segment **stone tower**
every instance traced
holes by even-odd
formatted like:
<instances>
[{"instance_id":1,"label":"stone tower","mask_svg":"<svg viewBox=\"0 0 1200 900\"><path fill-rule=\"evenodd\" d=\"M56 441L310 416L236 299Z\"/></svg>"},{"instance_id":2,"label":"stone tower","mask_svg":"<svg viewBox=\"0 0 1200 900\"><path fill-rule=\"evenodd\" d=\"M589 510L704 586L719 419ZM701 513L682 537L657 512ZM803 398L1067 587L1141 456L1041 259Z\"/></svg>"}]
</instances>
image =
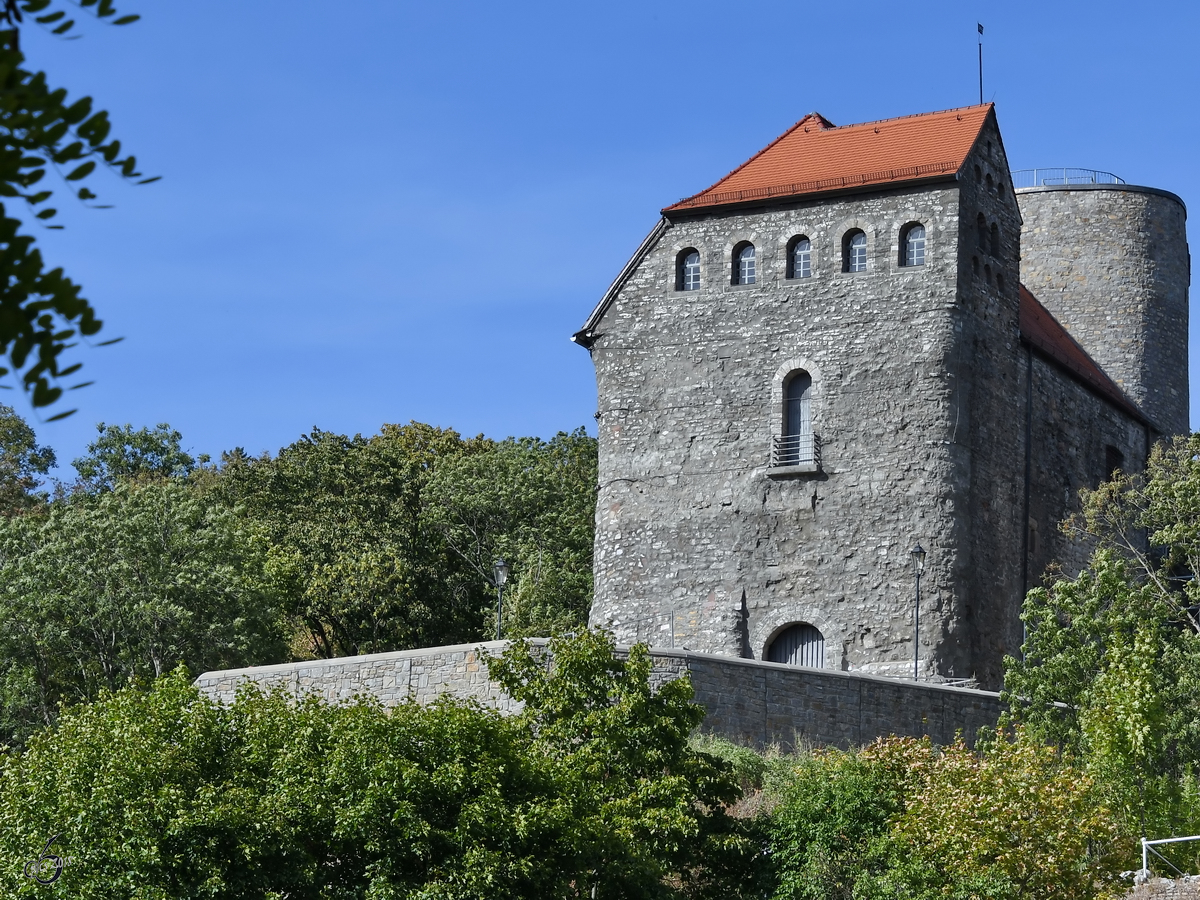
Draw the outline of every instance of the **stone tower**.
<instances>
[{"instance_id":1,"label":"stone tower","mask_svg":"<svg viewBox=\"0 0 1200 900\"><path fill-rule=\"evenodd\" d=\"M1186 262L1182 207L1172 195L1124 186L1118 191L1015 191L991 104L839 128L814 112L712 187L669 207L573 339L590 351L598 383L599 461L592 624L610 628L620 640L825 668L936 680L975 679L982 687L1000 687L1004 655L1019 652L1021 599L1051 561L1082 562L1055 530L1083 486L1093 487L1116 467L1138 469L1157 435L1187 427ZM918 543L927 551L918 603L911 549ZM1032 277L1029 291L1021 286L1022 212Z\"/></svg>"},{"instance_id":2,"label":"stone tower","mask_svg":"<svg viewBox=\"0 0 1200 900\"><path fill-rule=\"evenodd\" d=\"M1023 220L1021 239L1021 280L1164 435L1188 433L1188 295L1190 259L1185 230L1186 210L1180 197L1160 189L1128 185L1105 173L1058 169L1019 172L1017 198Z\"/></svg>"}]
</instances>

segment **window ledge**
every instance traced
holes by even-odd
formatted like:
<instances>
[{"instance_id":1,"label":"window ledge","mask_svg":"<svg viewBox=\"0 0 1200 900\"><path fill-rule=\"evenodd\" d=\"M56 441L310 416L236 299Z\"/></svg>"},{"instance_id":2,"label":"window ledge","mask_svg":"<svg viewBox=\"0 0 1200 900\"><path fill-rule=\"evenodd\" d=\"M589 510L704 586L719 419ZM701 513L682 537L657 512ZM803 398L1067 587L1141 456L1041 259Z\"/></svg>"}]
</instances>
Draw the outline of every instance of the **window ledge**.
<instances>
[{"instance_id":1,"label":"window ledge","mask_svg":"<svg viewBox=\"0 0 1200 900\"><path fill-rule=\"evenodd\" d=\"M782 466L774 466L766 468L765 473L768 478L788 478L806 475L821 474L821 467L819 463L814 462L794 465Z\"/></svg>"}]
</instances>

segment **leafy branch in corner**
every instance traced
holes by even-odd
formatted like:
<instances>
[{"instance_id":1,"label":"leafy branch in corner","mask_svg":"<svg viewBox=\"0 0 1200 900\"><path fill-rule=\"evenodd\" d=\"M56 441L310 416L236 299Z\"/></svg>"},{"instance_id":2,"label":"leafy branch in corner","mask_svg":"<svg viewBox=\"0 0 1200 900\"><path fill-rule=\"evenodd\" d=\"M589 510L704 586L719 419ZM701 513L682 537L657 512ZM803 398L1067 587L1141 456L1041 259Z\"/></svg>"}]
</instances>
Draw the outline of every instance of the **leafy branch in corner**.
<instances>
[{"instance_id":1,"label":"leafy branch in corner","mask_svg":"<svg viewBox=\"0 0 1200 900\"><path fill-rule=\"evenodd\" d=\"M68 36L76 24L63 6L83 9L107 24L122 25L137 21L138 15L118 16L112 0L80 0L70 3L47 0L4 0L0 12L0 357L0 378L12 375L29 395L34 407L50 406L65 392L61 382L78 371L82 364L64 365L62 355L80 339L97 336L103 324L77 285L58 268L48 269L32 236L19 233L23 222L13 216L5 201L21 201L33 219L47 228L62 228L51 223L58 210L49 204L55 192L43 182L51 168L82 204L98 199L87 181L99 167L107 168L127 180L142 184L158 179L141 177L134 155L122 155L121 141L109 139L111 126L106 112L94 110L91 97L69 101L66 89L50 89L45 73L28 70L19 43L19 30L29 20L58 36ZM67 385L67 391L87 386L90 381ZM72 414L71 410L51 417L51 421Z\"/></svg>"}]
</instances>

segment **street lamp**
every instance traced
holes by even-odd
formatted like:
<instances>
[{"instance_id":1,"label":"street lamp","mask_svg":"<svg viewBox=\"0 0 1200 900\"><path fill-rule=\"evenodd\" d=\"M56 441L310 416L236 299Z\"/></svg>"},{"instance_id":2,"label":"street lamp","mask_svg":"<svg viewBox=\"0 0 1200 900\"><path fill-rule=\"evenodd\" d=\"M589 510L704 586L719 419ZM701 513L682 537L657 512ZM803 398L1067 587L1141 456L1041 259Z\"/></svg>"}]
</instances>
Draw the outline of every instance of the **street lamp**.
<instances>
[{"instance_id":1,"label":"street lamp","mask_svg":"<svg viewBox=\"0 0 1200 900\"><path fill-rule=\"evenodd\" d=\"M503 589L509 573L509 565L503 558L499 558L494 561L493 569L494 579L498 594L497 605L497 616L496 637L497 641L502 640L502 607Z\"/></svg>"},{"instance_id":2,"label":"street lamp","mask_svg":"<svg viewBox=\"0 0 1200 900\"><path fill-rule=\"evenodd\" d=\"M924 567L926 552L918 542L910 552L912 558L916 582L914 628L914 681L919 680L919 616L920 594L920 580Z\"/></svg>"}]
</instances>

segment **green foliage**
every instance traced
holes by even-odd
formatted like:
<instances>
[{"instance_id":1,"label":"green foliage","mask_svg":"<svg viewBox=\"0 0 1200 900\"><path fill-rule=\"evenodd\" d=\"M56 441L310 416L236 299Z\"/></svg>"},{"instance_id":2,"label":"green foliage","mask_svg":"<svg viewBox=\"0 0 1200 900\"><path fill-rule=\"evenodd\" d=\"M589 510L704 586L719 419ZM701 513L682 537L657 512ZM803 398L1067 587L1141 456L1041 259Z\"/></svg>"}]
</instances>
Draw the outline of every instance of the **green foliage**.
<instances>
[{"instance_id":1,"label":"green foliage","mask_svg":"<svg viewBox=\"0 0 1200 900\"><path fill-rule=\"evenodd\" d=\"M152 429L144 428L135 430L131 425L107 425L102 422L97 425L98 437L88 445L86 456L77 459L72 463L80 478L83 489L90 491L113 490L120 480L153 477L176 477L190 475L198 462L181 448L182 435L164 422Z\"/></svg>"},{"instance_id":2,"label":"green foliage","mask_svg":"<svg viewBox=\"0 0 1200 900\"><path fill-rule=\"evenodd\" d=\"M513 571L506 593L507 634L553 633L584 625L591 595L591 557L596 456L595 441L580 432L544 441L525 439L494 442L481 437L465 439L453 431L414 423L385 426L377 436L348 438L318 429L272 458L250 459L238 453L226 457L222 488L245 507L269 537L268 573L305 636L306 651L319 656L336 656L479 640L494 629L493 558L505 554Z\"/></svg>"},{"instance_id":3,"label":"green foliage","mask_svg":"<svg viewBox=\"0 0 1200 900\"><path fill-rule=\"evenodd\" d=\"M855 883L861 876L883 867L879 851L892 819L903 809L899 780L884 766L873 765L855 753L828 752L798 757L771 824L771 859L779 874L774 896L783 900L822 900L854 896Z\"/></svg>"},{"instance_id":4,"label":"green foliage","mask_svg":"<svg viewBox=\"0 0 1200 900\"><path fill-rule=\"evenodd\" d=\"M575 828L571 864L580 886L596 885L596 897L732 897L744 882L756 848L725 808L738 798L737 784L720 759L691 748L687 736L703 720L704 710L693 702L690 682L681 678L651 690L651 660L644 645L636 645L624 661L615 656L612 638L601 632L586 632L573 639L557 638L549 644L550 666L522 641L489 665L491 676L526 707L518 718L536 750L546 761L562 805L560 815Z\"/></svg>"},{"instance_id":5,"label":"green foliage","mask_svg":"<svg viewBox=\"0 0 1200 900\"><path fill-rule=\"evenodd\" d=\"M100 494L77 493L57 500L42 513L0 520L0 729L8 740L21 739L33 728L53 722L59 702L92 699L103 688L117 688L133 676L158 676L182 662L194 671L282 660L284 653L273 599L260 576L264 551L261 537L233 510L185 480L160 478L141 481L123 480Z\"/></svg>"},{"instance_id":6,"label":"green foliage","mask_svg":"<svg viewBox=\"0 0 1200 900\"><path fill-rule=\"evenodd\" d=\"M1088 568L1073 579L1061 578L1027 596L1023 613L1027 634L1022 659L1006 660L1005 694L1015 717L1039 737L1078 757L1098 784L1098 789L1129 835L1194 833L1200 825L1200 809L1189 798L1195 794L1194 769L1200 759L1200 645L1195 611L1200 600L1200 587L1191 576L1200 562L1200 436L1194 435L1154 447L1144 475L1121 475L1083 495L1083 512L1065 525L1067 531L1093 543L1095 550Z\"/></svg>"},{"instance_id":7,"label":"green foliage","mask_svg":"<svg viewBox=\"0 0 1200 900\"><path fill-rule=\"evenodd\" d=\"M62 7L47 0L6 0L0 19L10 27L0 32L0 198L19 202L34 221L48 228L58 211L50 205L56 190L46 185L46 174L53 170L79 202L89 205L97 198L88 180L98 168L107 168L119 177L144 183L156 179L142 179L133 156L123 155L120 142L109 138L111 128L106 112L94 110L91 97L68 100L67 90L50 88L46 74L29 70L18 47L18 30L25 14L54 34L65 35L76 26ZM20 233L21 224L5 201L0 203L0 354L5 357L0 376L15 375L36 408L57 402L65 388L58 382L79 370L81 364L63 365L62 355L78 339L97 335L102 324L79 288L59 269L47 269L32 236ZM119 25L134 22L138 16L117 16L111 0L81 0L80 7L91 10L98 19ZM75 383L67 389L82 387L87 383Z\"/></svg>"},{"instance_id":8,"label":"green foliage","mask_svg":"<svg viewBox=\"0 0 1200 900\"><path fill-rule=\"evenodd\" d=\"M15 861L36 853L51 834L62 834L55 849L71 858L56 888L65 896L84 898L364 898L439 897L480 898L564 896L546 889L561 878L541 857L554 843L537 810L547 784L512 727L492 712L449 704L386 711L366 702L338 708L313 699L297 705L280 695L243 694L231 709L221 709L198 695L181 670L144 690L130 686L89 705L66 710L59 726L38 736L23 754L9 756L0 779L0 848ZM0 871L5 896L36 896L36 889L14 864Z\"/></svg>"},{"instance_id":9,"label":"green foliage","mask_svg":"<svg viewBox=\"0 0 1200 900\"><path fill-rule=\"evenodd\" d=\"M39 733L22 753L9 752L0 771L0 853L16 863L0 869L0 888L6 897L38 896L38 886L22 877L20 862L37 855L50 835L60 834L54 850L70 859L55 890L82 900L225 898L241 900L411 898L460 899L740 897L752 849L719 804L736 793L723 766L686 746L686 734L698 718L683 683L658 700L649 688L644 651L624 663L612 657L611 641L593 636L554 644L556 666L551 675L519 648L498 666L528 690L529 702L544 705L512 719L478 707L447 702L386 710L363 700L342 707L246 690L226 709L201 697L181 670L157 680L147 689L131 685L64 712L57 726ZM621 724L630 732L600 732L596 727ZM572 740L554 743L549 732Z\"/></svg>"},{"instance_id":10,"label":"green foliage","mask_svg":"<svg viewBox=\"0 0 1200 900\"><path fill-rule=\"evenodd\" d=\"M596 442L580 429L570 434L560 433L548 442L533 438L511 439L489 446L485 452L452 456L436 469L427 490L428 518L457 557L484 584L492 578L492 561L503 556L513 568L505 595L505 637L544 636L579 627L586 621L592 594L592 556L597 468Z\"/></svg>"},{"instance_id":11,"label":"green foliage","mask_svg":"<svg viewBox=\"0 0 1200 900\"><path fill-rule=\"evenodd\" d=\"M1012 900L1048 897L1082 900L1110 896L1115 886L1116 826L1095 793L1092 780L1020 729L1011 736L994 736L974 751L961 742L938 749L925 740L890 737L857 752L824 751L798 757L770 822L771 858L777 870L777 900L873 900L954 898L958 900Z\"/></svg>"},{"instance_id":12,"label":"green foliage","mask_svg":"<svg viewBox=\"0 0 1200 900\"><path fill-rule=\"evenodd\" d=\"M10 515L27 510L47 500L46 494L37 490L40 476L45 476L56 463L54 451L47 447L39 447L36 443L36 436L25 420L9 406L0 404L0 515Z\"/></svg>"},{"instance_id":13,"label":"green foliage","mask_svg":"<svg viewBox=\"0 0 1200 900\"><path fill-rule=\"evenodd\" d=\"M288 604L286 611L306 632L309 653L324 657L454 643L482 636L482 610L488 602L487 583L457 566L424 515L423 492L437 465L454 456L481 452L488 444L483 438L463 440L454 432L415 423L404 426L387 425L373 438L350 438L318 430L280 451L276 458L227 460L224 490L243 504L269 537L267 572Z\"/></svg>"}]
</instances>

